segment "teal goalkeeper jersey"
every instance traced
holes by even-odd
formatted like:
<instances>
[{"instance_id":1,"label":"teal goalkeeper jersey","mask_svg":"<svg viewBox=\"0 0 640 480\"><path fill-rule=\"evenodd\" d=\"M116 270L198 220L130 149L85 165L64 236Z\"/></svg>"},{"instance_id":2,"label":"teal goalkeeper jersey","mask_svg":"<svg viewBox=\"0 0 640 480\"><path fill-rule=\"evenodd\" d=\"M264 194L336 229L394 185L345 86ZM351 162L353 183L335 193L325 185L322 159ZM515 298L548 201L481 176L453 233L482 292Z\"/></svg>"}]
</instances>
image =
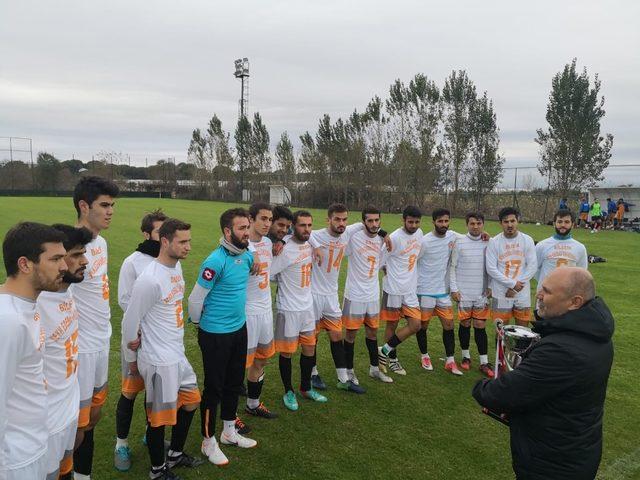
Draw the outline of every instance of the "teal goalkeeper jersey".
<instances>
[{"instance_id":1,"label":"teal goalkeeper jersey","mask_svg":"<svg viewBox=\"0 0 640 480\"><path fill-rule=\"evenodd\" d=\"M197 283L202 287L210 290L205 299L200 324L200 328L210 333L230 333L238 330L245 324L246 318L245 311L247 282L253 262L253 256L249 251L239 255L232 255L224 247L220 246L205 259L200 268Z\"/></svg>"}]
</instances>

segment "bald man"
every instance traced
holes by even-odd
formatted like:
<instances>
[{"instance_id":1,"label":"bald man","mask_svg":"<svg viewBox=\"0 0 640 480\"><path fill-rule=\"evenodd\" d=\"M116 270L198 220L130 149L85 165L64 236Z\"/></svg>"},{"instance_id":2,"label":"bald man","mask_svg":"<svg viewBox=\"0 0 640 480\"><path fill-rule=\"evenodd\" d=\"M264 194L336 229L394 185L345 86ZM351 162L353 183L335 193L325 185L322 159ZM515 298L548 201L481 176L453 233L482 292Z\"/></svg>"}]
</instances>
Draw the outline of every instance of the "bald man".
<instances>
[{"instance_id":1,"label":"bald man","mask_svg":"<svg viewBox=\"0 0 640 480\"><path fill-rule=\"evenodd\" d=\"M526 353L522 362L516 369L501 376L495 380L481 380L473 388L473 397L483 406L497 412L507 414L510 421L511 445L513 468L517 479L545 479L582 480L595 478L601 457L603 409L607 384L613 358L613 347L611 339L614 329L614 321L610 311L602 299L596 296L594 280L587 270L576 267L562 267L552 271L543 281L537 296L536 320L533 330L541 335L541 340Z\"/></svg>"}]
</instances>

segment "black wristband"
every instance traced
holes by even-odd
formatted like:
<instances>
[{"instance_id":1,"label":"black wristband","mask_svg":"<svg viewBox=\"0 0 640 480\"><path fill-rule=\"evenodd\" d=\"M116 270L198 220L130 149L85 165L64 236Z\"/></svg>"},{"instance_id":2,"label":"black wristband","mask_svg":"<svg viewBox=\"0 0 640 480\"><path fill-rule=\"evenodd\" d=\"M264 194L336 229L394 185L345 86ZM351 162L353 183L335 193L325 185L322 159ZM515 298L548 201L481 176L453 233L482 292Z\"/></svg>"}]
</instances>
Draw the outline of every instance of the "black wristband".
<instances>
[{"instance_id":1,"label":"black wristband","mask_svg":"<svg viewBox=\"0 0 640 480\"><path fill-rule=\"evenodd\" d=\"M388 234L389 233L382 229L379 229L377 234L381 237L384 238L388 235Z\"/></svg>"}]
</instances>

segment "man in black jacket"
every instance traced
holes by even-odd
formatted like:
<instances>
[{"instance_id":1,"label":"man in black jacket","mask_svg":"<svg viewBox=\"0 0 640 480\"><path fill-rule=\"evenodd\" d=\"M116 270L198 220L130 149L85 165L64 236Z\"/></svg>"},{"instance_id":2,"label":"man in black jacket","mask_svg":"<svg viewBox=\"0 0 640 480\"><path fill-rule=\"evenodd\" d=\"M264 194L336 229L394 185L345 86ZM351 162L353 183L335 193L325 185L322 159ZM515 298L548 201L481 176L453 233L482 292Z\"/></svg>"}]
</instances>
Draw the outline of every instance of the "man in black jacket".
<instances>
[{"instance_id":1,"label":"man in black jacket","mask_svg":"<svg viewBox=\"0 0 640 480\"><path fill-rule=\"evenodd\" d=\"M513 467L518 480L545 479L581 480L594 478L601 460L603 407L613 356L612 336L614 329L614 321L610 311L602 299L595 296L595 283L587 270L575 267L564 267L555 270L545 278L537 297L536 321L533 328L543 338L526 353L522 362L517 368L495 380L481 380L474 387L473 396L481 405L494 411L507 414L510 420L511 444Z\"/></svg>"}]
</instances>

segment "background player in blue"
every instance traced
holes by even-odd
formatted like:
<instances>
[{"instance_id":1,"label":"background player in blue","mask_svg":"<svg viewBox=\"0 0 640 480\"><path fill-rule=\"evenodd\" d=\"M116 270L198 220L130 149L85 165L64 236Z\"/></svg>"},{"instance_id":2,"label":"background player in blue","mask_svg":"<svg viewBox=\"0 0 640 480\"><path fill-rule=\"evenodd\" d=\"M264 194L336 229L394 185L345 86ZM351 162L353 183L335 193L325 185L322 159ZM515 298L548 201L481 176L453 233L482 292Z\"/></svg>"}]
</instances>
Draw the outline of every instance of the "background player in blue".
<instances>
[{"instance_id":1,"label":"background player in blue","mask_svg":"<svg viewBox=\"0 0 640 480\"><path fill-rule=\"evenodd\" d=\"M215 426L218 403L221 410L220 415L224 425L220 438L222 444L248 448L255 447L257 442L242 436L236 431L235 423L238 398L244 379L247 345L246 317L245 312L247 282L253 263L253 255L248 252L250 219L248 212L241 208L226 210L220 218L220 225L223 235L220 239L220 246L207 257L201 266L196 284L189 298L189 314L192 322L199 325L198 340L203 357L204 385L201 408L202 452L213 463L220 466L228 463L215 438Z\"/></svg>"}]
</instances>

